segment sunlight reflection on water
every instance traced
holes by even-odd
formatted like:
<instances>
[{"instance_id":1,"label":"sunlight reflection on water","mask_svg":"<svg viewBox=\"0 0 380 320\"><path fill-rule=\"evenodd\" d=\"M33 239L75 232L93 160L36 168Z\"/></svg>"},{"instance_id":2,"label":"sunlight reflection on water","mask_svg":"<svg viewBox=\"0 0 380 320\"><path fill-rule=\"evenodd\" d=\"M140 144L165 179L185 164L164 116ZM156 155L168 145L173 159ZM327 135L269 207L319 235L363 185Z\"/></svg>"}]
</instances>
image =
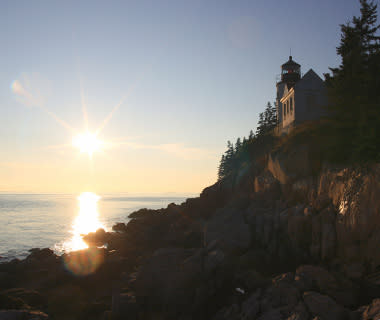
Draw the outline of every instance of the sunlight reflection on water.
<instances>
[{"instance_id":1,"label":"sunlight reflection on water","mask_svg":"<svg viewBox=\"0 0 380 320\"><path fill-rule=\"evenodd\" d=\"M72 227L71 233L72 235L71 239L63 243L62 250L67 252L80 250L83 249L88 248L87 244L82 240L82 235L94 232L100 228L105 229L99 220L98 204L99 196L91 192L84 192L78 197L79 205L79 210L78 214L73 222Z\"/></svg>"}]
</instances>

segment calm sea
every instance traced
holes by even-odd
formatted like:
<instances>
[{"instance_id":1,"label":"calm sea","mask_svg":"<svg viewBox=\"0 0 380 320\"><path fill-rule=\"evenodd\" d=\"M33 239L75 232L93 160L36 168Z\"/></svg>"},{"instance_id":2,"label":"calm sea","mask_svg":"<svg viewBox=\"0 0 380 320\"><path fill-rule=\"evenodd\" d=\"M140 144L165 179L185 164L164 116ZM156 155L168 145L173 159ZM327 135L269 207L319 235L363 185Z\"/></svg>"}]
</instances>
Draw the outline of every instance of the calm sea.
<instances>
[{"instance_id":1,"label":"calm sea","mask_svg":"<svg viewBox=\"0 0 380 320\"><path fill-rule=\"evenodd\" d=\"M102 226L109 232L116 222L127 222L129 213L141 208L147 208L156 209L165 207L170 203L182 203L187 197L134 197L116 194L83 196L78 195L28 194L0 194L0 262L9 260L16 257L23 258L28 255L28 250L37 247L41 248L48 247L54 249L59 254L66 250L74 248L80 248L77 243L73 246L75 238L80 233L86 233L90 231L95 231L97 227Z\"/></svg>"}]
</instances>

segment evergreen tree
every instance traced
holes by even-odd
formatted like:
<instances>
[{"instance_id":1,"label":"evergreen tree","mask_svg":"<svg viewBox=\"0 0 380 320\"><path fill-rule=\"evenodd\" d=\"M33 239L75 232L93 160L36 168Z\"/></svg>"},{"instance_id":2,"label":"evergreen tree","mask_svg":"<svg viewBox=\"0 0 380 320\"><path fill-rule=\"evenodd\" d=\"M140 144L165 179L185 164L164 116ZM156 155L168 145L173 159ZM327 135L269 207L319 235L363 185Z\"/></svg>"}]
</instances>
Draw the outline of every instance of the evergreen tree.
<instances>
[{"instance_id":1,"label":"evergreen tree","mask_svg":"<svg viewBox=\"0 0 380 320\"><path fill-rule=\"evenodd\" d=\"M260 113L259 115L259 119L256 132L256 135L259 136L266 134L271 133L276 126L277 124L277 116L275 107L272 106L270 102L268 102L264 112Z\"/></svg>"},{"instance_id":2,"label":"evergreen tree","mask_svg":"<svg viewBox=\"0 0 380 320\"><path fill-rule=\"evenodd\" d=\"M277 119L276 108L272 106L270 102L268 102L266 108L264 112L265 132L266 133L271 131L276 127L277 123Z\"/></svg>"},{"instance_id":3,"label":"evergreen tree","mask_svg":"<svg viewBox=\"0 0 380 320\"><path fill-rule=\"evenodd\" d=\"M256 136L259 136L263 134L264 132L265 123L264 120L264 113L260 113L259 116L259 120L257 126L256 132Z\"/></svg>"},{"instance_id":4,"label":"evergreen tree","mask_svg":"<svg viewBox=\"0 0 380 320\"><path fill-rule=\"evenodd\" d=\"M328 88L330 107L335 128L335 134L338 138L339 144L347 153L357 158L373 159L380 154L376 147L380 142L380 82L379 78L380 70L380 37L376 35L379 28L377 24L377 6L371 1L361 0L361 17L353 17L352 22L341 26L341 41L336 51L342 58L341 65L337 68L331 68L332 76L326 75L326 81Z\"/></svg>"},{"instance_id":5,"label":"evergreen tree","mask_svg":"<svg viewBox=\"0 0 380 320\"><path fill-rule=\"evenodd\" d=\"M233 144L229 141L227 141L227 150L225 154L225 160L224 173L226 174L231 171L233 167L234 157L235 153L234 152L234 148Z\"/></svg>"},{"instance_id":6,"label":"evergreen tree","mask_svg":"<svg viewBox=\"0 0 380 320\"><path fill-rule=\"evenodd\" d=\"M225 157L223 154L219 165L218 172L218 180L221 180L225 175Z\"/></svg>"},{"instance_id":7,"label":"evergreen tree","mask_svg":"<svg viewBox=\"0 0 380 320\"><path fill-rule=\"evenodd\" d=\"M238 138L237 139L237 140L235 144L235 153L238 154L241 149L242 145L240 137Z\"/></svg>"},{"instance_id":8,"label":"evergreen tree","mask_svg":"<svg viewBox=\"0 0 380 320\"><path fill-rule=\"evenodd\" d=\"M254 136L253 130L250 130L250 131L249 135L248 140L253 140L255 135Z\"/></svg>"}]
</instances>

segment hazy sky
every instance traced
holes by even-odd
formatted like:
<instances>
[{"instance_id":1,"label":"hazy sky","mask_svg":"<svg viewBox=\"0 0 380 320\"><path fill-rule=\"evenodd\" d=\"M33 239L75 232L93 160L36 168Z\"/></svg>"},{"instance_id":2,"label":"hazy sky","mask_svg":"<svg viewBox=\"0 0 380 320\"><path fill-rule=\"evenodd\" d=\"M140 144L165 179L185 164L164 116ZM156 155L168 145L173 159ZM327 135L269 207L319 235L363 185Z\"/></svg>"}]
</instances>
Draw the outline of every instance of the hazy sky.
<instances>
[{"instance_id":1,"label":"hazy sky","mask_svg":"<svg viewBox=\"0 0 380 320\"><path fill-rule=\"evenodd\" d=\"M280 66L288 59L290 47L295 61L301 64L303 74L311 67L321 76L328 68L340 64L335 50L340 38L340 24L350 21L353 15L359 15L359 0L299 0L295 1L251 0L127 1L0 1L0 41L1 45L0 76L0 191L33 192L75 192L88 191L101 192L162 193L167 192L198 193L205 187L215 182L218 163L228 140L234 141L255 129L259 112L263 110L268 101L274 101L276 76L280 73ZM90 131L95 132L118 103L122 102L101 131L99 138L109 142L106 149L93 155L92 159L71 146L72 136L84 131L83 102L86 106Z\"/></svg>"}]
</instances>

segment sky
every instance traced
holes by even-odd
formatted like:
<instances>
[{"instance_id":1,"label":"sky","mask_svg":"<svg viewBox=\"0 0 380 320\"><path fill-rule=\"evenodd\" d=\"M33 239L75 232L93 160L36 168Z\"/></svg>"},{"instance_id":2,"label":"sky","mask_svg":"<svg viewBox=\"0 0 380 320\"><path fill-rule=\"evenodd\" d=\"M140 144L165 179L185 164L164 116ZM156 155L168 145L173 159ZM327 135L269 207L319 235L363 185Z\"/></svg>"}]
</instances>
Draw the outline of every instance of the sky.
<instances>
[{"instance_id":1,"label":"sky","mask_svg":"<svg viewBox=\"0 0 380 320\"><path fill-rule=\"evenodd\" d=\"M0 1L0 41L1 45L0 76L0 192L29 192L74 193L89 191L102 193L115 192L147 194L170 193L197 194L217 180L217 166L229 140L235 141L255 130L259 113L263 111L268 101L274 102L276 80L291 51L294 60L300 64L303 74L311 68L321 76L341 62L335 51L340 39L340 24L350 21L353 15L359 15L359 0L291 0L287 1L263 0L214 0L64 1L8 1ZM103 142L101 150L90 156L73 147L72 137L86 131L86 123L89 132L96 132Z\"/></svg>"}]
</instances>

